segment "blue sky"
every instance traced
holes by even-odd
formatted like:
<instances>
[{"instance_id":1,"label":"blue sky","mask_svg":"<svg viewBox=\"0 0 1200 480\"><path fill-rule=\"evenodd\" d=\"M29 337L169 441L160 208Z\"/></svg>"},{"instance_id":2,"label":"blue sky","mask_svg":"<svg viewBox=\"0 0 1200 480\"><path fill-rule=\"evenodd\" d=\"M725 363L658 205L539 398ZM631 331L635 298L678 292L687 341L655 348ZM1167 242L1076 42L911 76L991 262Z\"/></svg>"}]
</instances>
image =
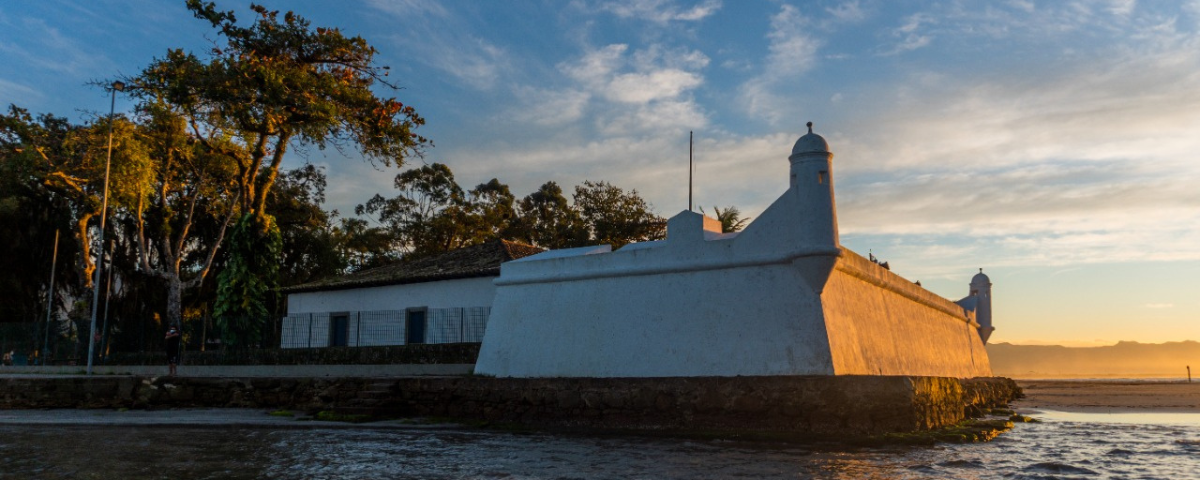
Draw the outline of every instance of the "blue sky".
<instances>
[{"instance_id":1,"label":"blue sky","mask_svg":"<svg viewBox=\"0 0 1200 480\"><path fill-rule=\"evenodd\" d=\"M313 22L367 38L404 90L386 93L414 106L428 121L421 133L436 142L423 161L447 163L466 187L497 177L523 196L548 179L569 187L591 178L638 190L666 217L687 207L687 131L696 131L696 200L703 206L735 205L753 217L787 188L787 153L808 120L833 148L842 242L862 254L870 250L893 265L894 271L954 300L963 295L971 275L982 266L995 284L997 341L1091 345L1127 340L1158 342L1200 338L1200 7L1200 2L1079 1L913 2L873 1L548 1L542 2L264 1L269 8L295 11ZM83 120L108 108L108 97L85 82L134 73L171 47L203 53L217 34L177 2L144 1L0 2L0 102ZM329 206L345 213L377 192L390 196L393 171L378 171L357 159L313 150L292 155L291 166L309 162L327 167ZM248 3L222 2L218 5L249 21ZM118 111L131 106L118 98Z\"/></svg>"}]
</instances>

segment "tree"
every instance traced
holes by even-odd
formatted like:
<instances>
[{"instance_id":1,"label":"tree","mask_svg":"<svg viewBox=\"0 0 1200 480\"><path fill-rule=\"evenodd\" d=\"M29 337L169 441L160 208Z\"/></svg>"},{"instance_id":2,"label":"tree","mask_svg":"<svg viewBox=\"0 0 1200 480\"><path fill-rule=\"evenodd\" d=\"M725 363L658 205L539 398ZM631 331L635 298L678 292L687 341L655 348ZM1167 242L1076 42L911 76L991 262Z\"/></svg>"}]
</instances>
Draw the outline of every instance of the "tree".
<instances>
[{"instance_id":1,"label":"tree","mask_svg":"<svg viewBox=\"0 0 1200 480\"><path fill-rule=\"evenodd\" d=\"M339 238L331 221L338 213L324 211L320 206L325 200L326 177L323 170L311 164L282 173L268 201L267 209L273 213L279 225L282 241L282 286L304 283L344 272L347 260L338 244Z\"/></svg>"},{"instance_id":2,"label":"tree","mask_svg":"<svg viewBox=\"0 0 1200 480\"><path fill-rule=\"evenodd\" d=\"M49 287L48 283L56 229L62 234L58 247L59 260L55 274L56 292L67 292L72 296L78 296L83 283L71 261L77 254L77 244L71 241L73 211L68 200L45 187L37 170L40 162L30 155L29 129L36 128L31 118L10 107L10 114L0 116L0 247L0 297L0 322L26 322L44 319L44 307ZM69 295L55 295L56 300L63 301ZM60 309L64 305L58 304L51 308Z\"/></svg>"},{"instance_id":3,"label":"tree","mask_svg":"<svg viewBox=\"0 0 1200 480\"><path fill-rule=\"evenodd\" d=\"M61 305L50 307L56 311L88 311L89 302L70 302L70 298L91 298L83 290L102 287L92 283L96 266L91 253L97 246L93 240L98 227L104 195L110 126L112 134L111 170L108 175L107 201L112 212L106 226L114 235L98 256L111 256L110 269L121 259L120 250L128 245L119 241L122 233L119 217L121 212L143 200L148 193L152 175L152 162L144 146L138 139L137 126L124 118L102 118L91 124L76 125L64 118L46 114L35 117L15 106L10 106L8 113L0 116L0 148L6 187L0 197L6 197L8 206L30 211L10 210L11 218L29 226L20 234L3 237L8 246L20 246L21 237L45 245L42 256L30 258L45 262L52 254L53 230L74 231L74 243L65 234L59 248L60 267L71 266L70 271L57 277L54 287ZM40 303L48 291L30 300L27 289L9 290L13 293L25 291L27 300L8 305ZM39 285L42 274L35 274L17 281ZM60 324L60 333L70 333L74 330L71 323ZM85 344L89 337L74 335L78 347ZM5 250L8 256L21 256L21 249ZM16 268L28 267L18 260ZM63 224L74 225L63 230ZM44 215L31 214L40 210Z\"/></svg>"},{"instance_id":4,"label":"tree","mask_svg":"<svg viewBox=\"0 0 1200 480\"><path fill-rule=\"evenodd\" d=\"M359 218L341 218L339 224L332 229L333 241L341 257L346 261L346 271L356 271L376 267L399 260L400 256L394 247L396 243L394 236L384 227L371 227L367 220Z\"/></svg>"},{"instance_id":5,"label":"tree","mask_svg":"<svg viewBox=\"0 0 1200 480\"><path fill-rule=\"evenodd\" d=\"M256 345L262 339L263 325L269 317L272 297L277 288L279 264L282 248L282 237L271 216L265 216L263 224L257 223L251 214L245 214L231 229L228 239L228 260L218 277L217 296L213 312L221 331L224 344L242 348Z\"/></svg>"},{"instance_id":6,"label":"tree","mask_svg":"<svg viewBox=\"0 0 1200 480\"><path fill-rule=\"evenodd\" d=\"M110 119L104 118L90 125L73 125L66 118L45 114L35 118L23 109L11 105L8 114L0 116L0 144L6 153L4 159L6 172L17 183L67 204L75 231L75 238L79 253L76 262L83 288L91 288L95 266L92 256L91 227L101 210ZM120 208L135 204L147 194L151 176L150 160L144 147L136 138L134 125L122 117L113 122L112 162L108 188L108 202L111 208Z\"/></svg>"},{"instance_id":7,"label":"tree","mask_svg":"<svg viewBox=\"0 0 1200 480\"><path fill-rule=\"evenodd\" d=\"M412 132L425 121L410 107L393 98L379 99L372 90L376 84L393 89L398 88L386 80L388 68L373 65L374 48L360 37L345 37L337 28L311 28L308 21L288 11L280 21L279 13L254 4L250 7L259 17L250 27L238 26L234 11L218 12L214 3L188 0L187 5L197 18L210 22L227 39L223 48L214 48L207 62L178 49L153 62L139 76L128 79L135 96L160 98L183 111L195 135L215 153L226 155L237 163L241 210L262 221L269 192L276 179L286 152L291 144L341 148L352 144L368 161L400 166L408 156L419 155L428 140ZM233 149L208 139L229 138L240 148Z\"/></svg>"},{"instance_id":8,"label":"tree","mask_svg":"<svg viewBox=\"0 0 1200 480\"><path fill-rule=\"evenodd\" d=\"M165 58L155 60L137 76L127 80L135 97L168 103L183 115L195 138L212 154L224 156L236 164L239 208L243 216L236 223L228 252L231 268L220 273L217 315L255 315L265 311L264 298L236 297L240 295L257 295L274 286L273 269L256 268L266 257L277 263L281 236L266 208L269 192L276 181L286 152L292 145L342 148L353 145L368 162L401 166L407 157L419 154L428 141L412 131L425 122L414 109L392 98L382 99L376 96L373 87L398 88L385 79L388 68L374 65L375 49L360 37L345 37L337 28L311 28L308 21L290 12L283 15L254 4L250 7L259 17L249 26L240 26L233 11L218 11L214 3L190 0L186 4L197 18L210 22L225 39L224 45L214 48L206 61L178 49L169 51ZM252 343L253 339L241 338L242 343ZM254 328L244 332L253 336Z\"/></svg>"},{"instance_id":9,"label":"tree","mask_svg":"<svg viewBox=\"0 0 1200 480\"><path fill-rule=\"evenodd\" d=\"M750 217L741 217L741 212L736 206L729 206L722 210L714 205L713 209L715 218L721 223L722 229L722 233L736 232L741 230L750 222ZM706 214L702 206L700 207L701 213Z\"/></svg>"},{"instance_id":10,"label":"tree","mask_svg":"<svg viewBox=\"0 0 1200 480\"><path fill-rule=\"evenodd\" d=\"M495 179L478 185L468 192L464 192L454 179L453 172L444 164L434 163L398 174L393 184L400 192L397 196L389 199L377 194L365 204L355 207L358 215L374 215L394 239L394 245L410 259L431 255L511 236L516 220L514 205L515 199L508 186Z\"/></svg>"},{"instance_id":11,"label":"tree","mask_svg":"<svg viewBox=\"0 0 1200 480\"><path fill-rule=\"evenodd\" d=\"M465 194L454 178L452 170L444 164L434 163L400 173L394 178L394 186L400 192L397 196L389 199L377 194L365 203L356 207L356 215L375 215L393 239L394 249L410 256L421 256L446 251L449 245L454 245L464 227L461 222L463 218L462 207L465 203Z\"/></svg>"},{"instance_id":12,"label":"tree","mask_svg":"<svg viewBox=\"0 0 1200 480\"><path fill-rule=\"evenodd\" d=\"M571 248L588 245L589 239L588 229L578 211L569 204L560 187L553 180L541 185L538 190L521 199L517 207L518 214L514 231L514 237L531 244L549 249Z\"/></svg>"},{"instance_id":13,"label":"tree","mask_svg":"<svg viewBox=\"0 0 1200 480\"><path fill-rule=\"evenodd\" d=\"M184 118L163 102L141 104L140 138L150 153L154 172L152 194L141 198L130 213L136 222L138 263L143 272L158 277L167 287L166 321L168 325L181 326L183 291L200 285L206 278L225 236L225 232L237 210L233 166L226 156L213 153L188 134ZM203 237L194 227L205 221L216 226L216 232ZM218 139L206 139L206 144L217 143ZM232 152L234 145L223 145Z\"/></svg>"},{"instance_id":14,"label":"tree","mask_svg":"<svg viewBox=\"0 0 1200 480\"><path fill-rule=\"evenodd\" d=\"M652 212L652 207L633 190L627 193L623 190L604 181L597 182L585 181L583 185L575 187L574 204L590 231L592 240L597 243L610 244L616 249L629 243L661 239L665 238L666 229L665 219Z\"/></svg>"},{"instance_id":15,"label":"tree","mask_svg":"<svg viewBox=\"0 0 1200 480\"><path fill-rule=\"evenodd\" d=\"M514 224L516 220L516 212L514 206L515 198L508 186L494 177L488 182L480 184L470 191L466 203L466 216L468 227L463 243L469 245L481 243L495 239L511 238L513 232Z\"/></svg>"}]
</instances>

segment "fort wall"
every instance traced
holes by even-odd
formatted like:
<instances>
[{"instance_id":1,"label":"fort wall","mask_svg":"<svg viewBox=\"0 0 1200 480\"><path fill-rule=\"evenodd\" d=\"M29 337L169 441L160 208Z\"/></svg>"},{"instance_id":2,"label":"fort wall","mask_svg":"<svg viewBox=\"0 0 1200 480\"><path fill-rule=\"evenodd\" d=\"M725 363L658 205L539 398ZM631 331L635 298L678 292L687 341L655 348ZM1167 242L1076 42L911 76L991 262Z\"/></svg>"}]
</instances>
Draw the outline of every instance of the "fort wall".
<instances>
[{"instance_id":1,"label":"fort wall","mask_svg":"<svg viewBox=\"0 0 1200 480\"><path fill-rule=\"evenodd\" d=\"M507 377L639 377L833 374L824 324L820 320L819 299L790 262L773 265L642 274L500 285L475 373ZM556 270L555 260L537 262L548 273ZM634 256L648 251L614 252L605 257Z\"/></svg>"},{"instance_id":2,"label":"fort wall","mask_svg":"<svg viewBox=\"0 0 1200 480\"><path fill-rule=\"evenodd\" d=\"M835 373L841 375L933 375L963 377L983 377L992 375L988 357L977 331L978 326L960 306L936 295L844 248L821 295L824 314Z\"/></svg>"}]
</instances>

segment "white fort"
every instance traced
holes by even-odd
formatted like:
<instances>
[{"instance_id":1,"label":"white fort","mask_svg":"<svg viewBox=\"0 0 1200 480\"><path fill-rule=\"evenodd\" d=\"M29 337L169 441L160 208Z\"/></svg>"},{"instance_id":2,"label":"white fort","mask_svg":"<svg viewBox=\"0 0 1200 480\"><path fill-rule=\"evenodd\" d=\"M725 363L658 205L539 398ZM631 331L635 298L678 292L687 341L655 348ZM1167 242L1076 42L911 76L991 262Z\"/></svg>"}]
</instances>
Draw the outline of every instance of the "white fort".
<instances>
[{"instance_id":1,"label":"white fort","mask_svg":"<svg viewBox=\"0 0 1200 480\"><path fill-rule=\"evenodd\" d=\"M992 376L984 344L991 331L990 283L982 271L970 282L971 295L958 302L949 301L839 245L830 149L825 139L810 130L797 140L790 156L790 187L742 232L721 234L719 221L686 210L669 219L666 240L631 244L613 252L608 245L545 252L502 264L490 319L474 372L501 377L650 377L832 375L909 375L955 377Z\"/></svg>"}]
</instances>

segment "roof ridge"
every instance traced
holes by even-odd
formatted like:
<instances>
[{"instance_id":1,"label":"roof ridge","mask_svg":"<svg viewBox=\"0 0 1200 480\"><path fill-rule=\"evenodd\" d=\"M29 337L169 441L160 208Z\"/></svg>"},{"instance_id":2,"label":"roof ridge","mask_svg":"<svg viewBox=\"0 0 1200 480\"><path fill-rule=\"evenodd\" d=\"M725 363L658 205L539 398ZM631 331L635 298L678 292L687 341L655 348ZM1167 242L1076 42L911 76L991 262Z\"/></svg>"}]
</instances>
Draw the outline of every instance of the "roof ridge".
<instances>
[{"instance_id":1,"label":"roof ridge","mask_svg":"<svg viewBox=\"0 0 1200 480\"><path fill-rule=\"evenodd\" d=\"M283 288L285 292L292 293L306 291L329 290L410 283L416 283L457 278L498 275L502 263L526 257L546 250L541 248L505 239L494 239L485 242L407 261L403 259L373 268L327 278Z\"/></svg>"}]
</instances>

